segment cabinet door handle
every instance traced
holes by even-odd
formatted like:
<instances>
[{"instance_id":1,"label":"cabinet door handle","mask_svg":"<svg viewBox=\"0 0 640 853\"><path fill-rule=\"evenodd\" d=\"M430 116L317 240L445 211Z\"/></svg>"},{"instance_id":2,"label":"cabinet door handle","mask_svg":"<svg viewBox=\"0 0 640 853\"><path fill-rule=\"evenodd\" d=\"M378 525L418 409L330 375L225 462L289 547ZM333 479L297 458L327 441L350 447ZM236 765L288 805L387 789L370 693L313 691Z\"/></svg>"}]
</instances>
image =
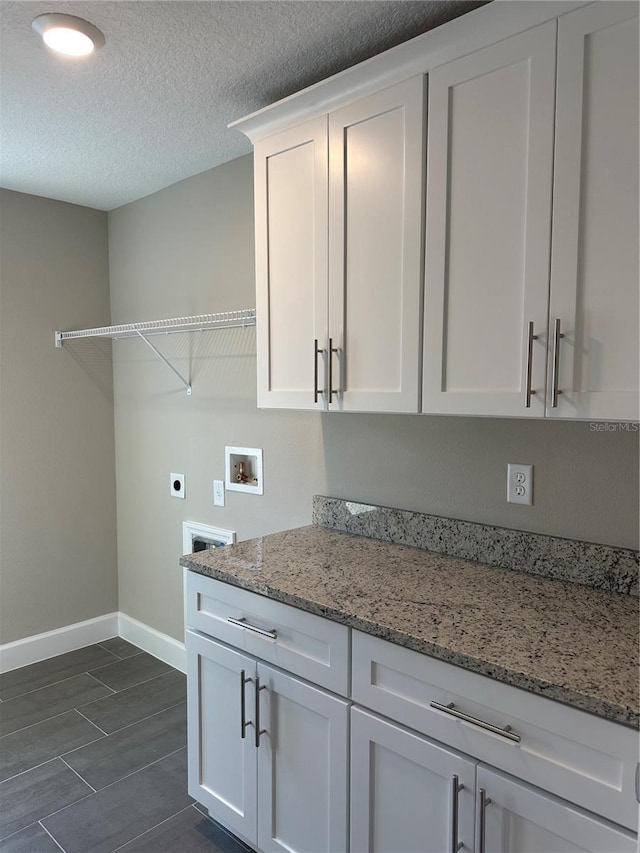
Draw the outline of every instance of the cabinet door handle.
<instances>
[{"instance_id":1,"label":"cabinet door handle","mask_svg":"<svg viewBox=\"0 0 640 853\"><path fill-rule=\"evenodd\" d=\"M248 623L244 617L237 619L228 616L227 622L239 627L243 628L275 641L277 638L277 631L274 629L263 629Z\"/></svg>"},{"instance_id":2,"label":"cabinet door handle","mask_svg":"<svg viewBox=\"0 0 640 853\"><path fill-rule=\"evenodd\" d=\"M486 849L486 808L492 801L486 794L486 790L483 788L479 788L479 836L478 853L485 853Z\"/></svg>"},{"instance_id":3,"label":"cabinet door handle","mask_svg":"<svg viewBox=\"0 0 640 853\"><path fill-rule=\"evenodd\" d=\"M460 791L464 790L464 785L460 784L458 775L454 774L452 778L451 794L452 798L451 825L451 853L457 853L463 846L463 842L458 840L459 806L459 801L458 796Z\"/></svg>"},{"instance_id":4,"label":"cabinet door handle","mask_svg":"<svg viewBox=\"0 0 640 853\"><path fill-rule=\"evenodd\" d=\"M318 401L319 394L324 394L324 389L318 389L318 356L323 353L324 353L324 349L318 348L318 339L314 339L314 403L317 403Z\"/></svg>"},{"instance_id":5,"label":"cabinet door handle","mask_svg":"<svg viewBox=\"0 0 640 853\"><path fill-rule=\"evenodd\" d=\"M245 670L243 668L240 673L240 693L241 715L241 738L244 739L246 735L246 727L253 725L251 722L247 722L245 718L246 714L245 684L251 682L252 678L246 676Z\"/></svg>"},{"instance_id":6,"label":"cabinet door handle","mask_svg":"<svg viewBox=\"0 0 640 853\"><path fill-rule=\"evenodd\" d=\"M527 359L526 370L525 393L525 408L531 408L531 398L536 392L532 388L532 373L533 351L533 341L537 340L538 336L534 334L534 322L528 322L527 345Z\"/></svg>"},{"instance_id":7,"label":"cabinet door handle","mask_svg":"<svg viewBox=\"0 0 640 853\"><path fill-rule=\"evenodd\" d=\"M333 354L339 352L338 348L334 348L332 338L329 338L328 343L328 355L329 363L328 376L329 398L328 403L332 402L333 394L337 395L339 392L333 389Z\"/></svg>"},{"instance_id":8,"label":"cabinet door handle","mask_svg":"<svg viewBox=\"0 0 640 853\"><path fill-rule=\"evenodd\" d=\"M510 726L506 726L502 728L467 714L455 707L454 703L450 703L445 705L435 701L430 701L430 707L434 709L450 715L456 718L474 725L484 730L486 730L505 738L515 743L521 743L521 737L512 731Z\"/></svg>"},{"instance_id":9,"label":"cabinet door handle","mask_svg":"<svg viewBox=\"0 0 640 853\"><path fill-rule=\"evenodd\" d=\"M258 749L260 745L260 735L268 732L266 731L268 730L260 728L260 691L267 689L263 684L261 687L259 677L256 677L255 690L255 745Z\"/></svg>"},{"instance_id":10,"label":"cabinet door handle","mask_svg":"<svg viewBox=\"0 0 640 853\"><path fill-rule=\"evenodd\" d=\"M558 388L559 378L560 340L565 337L561 330L561 318L555 319L554 338L554 346L552 370L552 407L558 407L558 395L562 393Z\"/></svg>"}]
</instances>

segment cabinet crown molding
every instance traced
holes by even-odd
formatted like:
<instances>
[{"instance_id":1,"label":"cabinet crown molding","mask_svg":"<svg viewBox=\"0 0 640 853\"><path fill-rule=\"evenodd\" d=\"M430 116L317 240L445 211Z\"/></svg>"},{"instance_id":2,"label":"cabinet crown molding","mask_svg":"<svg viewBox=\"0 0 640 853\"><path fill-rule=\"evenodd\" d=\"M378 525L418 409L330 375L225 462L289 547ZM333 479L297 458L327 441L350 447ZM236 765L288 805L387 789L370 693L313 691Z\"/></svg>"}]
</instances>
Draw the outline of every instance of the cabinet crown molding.
<instances>
[{"instance_id":1,"label":"cabinet crown molding","mask_svg":"<svg viewBox=\"0 0 640 853\"><path fill-rule=\"evenodd\" d=\"M248 115L230 123L227 127L244 133L252 143L297 122L322 115L349 102L405 80L418 74L425 74L437 66L572 11L588 3L581 0L552 0L542 3L537 0L496 0L436 28Z\"/></svg>"}]
</instances>

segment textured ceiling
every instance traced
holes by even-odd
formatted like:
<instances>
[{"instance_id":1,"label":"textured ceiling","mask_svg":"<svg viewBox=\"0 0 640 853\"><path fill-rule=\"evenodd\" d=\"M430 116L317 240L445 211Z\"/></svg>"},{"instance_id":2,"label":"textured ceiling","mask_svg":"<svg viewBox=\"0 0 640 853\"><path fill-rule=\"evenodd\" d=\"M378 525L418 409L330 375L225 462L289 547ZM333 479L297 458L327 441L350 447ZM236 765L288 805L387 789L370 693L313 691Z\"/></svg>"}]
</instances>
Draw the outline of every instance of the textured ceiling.
<instances>
[{"instance_id":1,"label":"textured ceiling","mask_svg":"<svg viewBox=\"0 0 640 853\"><path fill-rule=\"evenodd\" d=\"M226 129L228 123L483 4L475 0L419 0L242 0L159 0L80 0L72 2L42 2L34 0L0 0L0 185L7 188L109 210L251 151L250 145L240 132ZM31 29L31 20L41 13L66 12L88 19L103 31L106 45L89 60L65 59L49 52Z\"/></svg>"}]
</instances>

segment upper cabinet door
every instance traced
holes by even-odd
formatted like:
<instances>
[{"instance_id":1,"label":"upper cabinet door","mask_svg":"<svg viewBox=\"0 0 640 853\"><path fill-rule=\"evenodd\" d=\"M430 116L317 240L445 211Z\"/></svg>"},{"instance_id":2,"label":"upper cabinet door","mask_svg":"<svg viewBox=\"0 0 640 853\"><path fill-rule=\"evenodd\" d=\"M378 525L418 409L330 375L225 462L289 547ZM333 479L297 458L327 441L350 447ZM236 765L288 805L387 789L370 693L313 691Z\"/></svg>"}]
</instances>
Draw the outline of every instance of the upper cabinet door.
<instances>
[{"instance_id":1,"label":"upper cabinet door","mask_svg":"<svg viewBox=\"0 0 640 853\"><path fill-rule=\"evenodd\" d=\"M638 420L638 276L638 4L625 1L590 4L560 18L558 34L558 72L550 322L551 347L547 412L552 417ZM554 340L557 326L562 337Z\"/></svg>"},{"instance_id":2,"label":"upper cabinet door","mask_svg":"<svg viewBox=\"0 0 640 853\"><path fill-rule=\"evenodd\" d=\"M318 348L323 350L327 325L327 219L328 183L327 118L322 116L256 143L254 159L257 299L257 341L258 407L321 408L325 406L323 394L313 395L316 370L318 391L324 388L324 355L314 353L314 341L318 339Z\"/></svg>"},{"instance_id":3,"label":"upper cabinet door","mask_svg":"<svg viewBox=\"0 0 640 853\"><path fill-rule=\"evenodd\" d=\"M427 154L427 192L423 412L503 416L544 416L551 216L555 82L556 22L552 21L436 69L429 75L429 120Z\"/></svg>"},{"instance_id":4,"label":"upper cabinet door","mask_svg":"<svg viewBox=\"0 0 640 853\"><path fill-rule=\"evenodd\" d=\"M330 165L329 196L329 337L336 352L331 353L333 390L330 407L347 411L418 412L420 385L420 307L421 297L424 119L424 77L419 76L338 110L329 115Z\"/></svg>"}]
</instances>

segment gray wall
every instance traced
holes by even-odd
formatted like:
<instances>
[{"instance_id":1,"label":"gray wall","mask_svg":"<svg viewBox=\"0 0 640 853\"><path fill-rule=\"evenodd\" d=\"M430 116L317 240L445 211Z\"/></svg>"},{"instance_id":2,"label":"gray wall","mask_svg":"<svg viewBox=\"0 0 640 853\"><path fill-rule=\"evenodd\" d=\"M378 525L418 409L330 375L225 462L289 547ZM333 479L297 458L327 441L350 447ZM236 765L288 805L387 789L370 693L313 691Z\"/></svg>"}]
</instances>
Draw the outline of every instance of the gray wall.
<instances>
[{"instance_id":1,"label":"gray wall","mask_svg":"<svg viewBox=\"0 0 640 853\"><path fill-rule=\"evenodd\" d=\"M155 342L193 379L193 396L188 398L171 372L138 341L121 341L114 345L115 407L118 503L118 551L120 610L179 639L182 635L181 584L181 521L188 519L236 529L241 539L310 522L312 494L320 493L604 543L638 547L638 435L625 432L593 432L588 424L440 417L330 414L257 410L255 390L255 333L251 329L167 337ZM112 318L114 323L255 306L251 159L246 156L110 213L109 224ZM264 449L265 496L227 493L225 509L212 506L212 479L223 478L224 446L228 444L255 446ZM507 461L535 464L535 505L529 508L505 504ZM169 472L186 473L186 501L169 497Z\"/></svg>"},{"instance_id":2,"label":"gray wall","mask_svg":"<svg viewBox=\"0 0 640 853\"><path fill-rule=\"evenodd\" d=\"M321 422L317 415L301 412L257 411L255 388L255 328L153 338L155 344L193 381L193 394L189 398L174 375L141 341L123 340L113 344L118 510L119 605L122 612L176 638L182 638L182 571L177 562L182 552L182 521L188 519L236 530L241 539L309 522L313 490L324 488ZM255 306L251 159L244 157L109 213L109 233L112 319L114 323L230 310ZM264 449L265 496L228 493L225 508L213 508L212 480L224 478L224 445L256 446ZM186 500L173 499L169 493L169 472L186 474Z\"/></svg>"},{"instance_id":3,"label":"gray wall","mask_svg":"<svg viewBox=\"0 0 640 853\"><path fill-rule=\"evenodd\" d=\"M327 487L331 496L343 497L513 528L633 548L638 548L638 433L622 431L597 432L589 424L502 419L425 416L323 415ZM507 462L534 464L534 505L530 507L505 503Z\"/></svg>"},{"instance_id":4,"label":"gray wall","mask_svg":"<svg viewBox=\"0 0 640 853\"><path fill-rule=\"evenodd\" d=\"M106 213L0 189L0 643L6 643L117 610L117 592L112 368L109 342L80 341L61 350L54 349L53 330L101 325L109 322L108 262Z\"/></svg>"}]
</instances>

